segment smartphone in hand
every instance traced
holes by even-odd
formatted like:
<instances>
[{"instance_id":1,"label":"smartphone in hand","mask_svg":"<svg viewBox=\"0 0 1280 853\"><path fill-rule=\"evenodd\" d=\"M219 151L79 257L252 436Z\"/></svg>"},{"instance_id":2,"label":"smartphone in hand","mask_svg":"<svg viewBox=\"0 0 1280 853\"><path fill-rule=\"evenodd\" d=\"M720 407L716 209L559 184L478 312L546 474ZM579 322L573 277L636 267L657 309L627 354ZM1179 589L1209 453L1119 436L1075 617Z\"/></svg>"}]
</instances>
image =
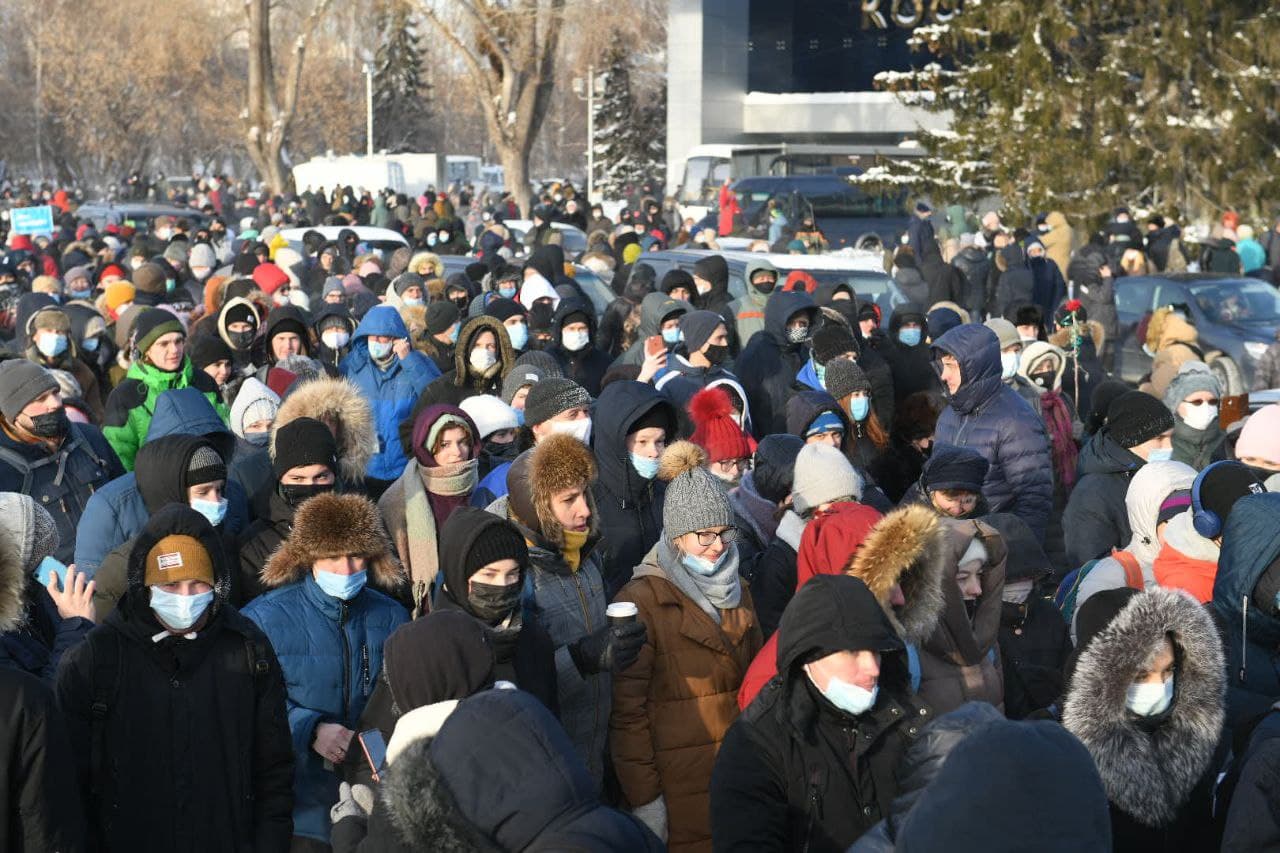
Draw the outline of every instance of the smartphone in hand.
<instances>
[{"instance_id":1,"label":"smartphone in hand","mask_svg":"<svg viewBox=\"0 0 1280 853\"><path fill-rule=\"evenodd\" d=\"M665 341L661 335L653 335L646 338L645 345L645 353L646 357L654 356L665 351L666 349Z\"/></svg>"},{"instance_id":2,"label":"smartphone in hand","mask_svg":"<svg viewBox=\"0 0 1280 853\"><path fill-rule=\"evenodd\" d=\"M367 761L371 769L372 779L376 782L380 782L380 774L385 767L386 757L386 744L382 734L379 730L374 729L359 733L358 738Z\"/></svg>"}]
</instances>

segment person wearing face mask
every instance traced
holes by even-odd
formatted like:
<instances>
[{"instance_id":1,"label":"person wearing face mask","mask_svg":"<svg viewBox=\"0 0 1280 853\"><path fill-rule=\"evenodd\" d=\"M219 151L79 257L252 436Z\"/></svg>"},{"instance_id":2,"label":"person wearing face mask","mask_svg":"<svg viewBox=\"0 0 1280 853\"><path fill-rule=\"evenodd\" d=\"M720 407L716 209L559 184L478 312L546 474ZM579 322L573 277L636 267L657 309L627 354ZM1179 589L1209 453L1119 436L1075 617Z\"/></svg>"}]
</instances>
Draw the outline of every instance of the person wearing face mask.
<instances>
[{"instance_id":1,"label":"person wearing face mask","mask_svg":"<svg viewBox=\"0 0 1280 853\"><path fill-rule=\"evenodd\" d=\"M400 478L388 488L379 500L379 508L411 585L411 612L415 618L429 610L431 593L439 572L438 532L453 511L467 503L478 482L478 459L481 449L477 426L465 412L454 406L434 404L421 409L412 419L410 439L405 448L411 458Z\"/></svg>"},{"instance_id":2,"label":"person wearing face mask","mask_svg":"<svg viewBox=\"0 0 1280 853\"><path fill-rule=\"evenodd\" d=\"M218 313L216 325L218 335L232 351L233 379L247 375L254 370L253 359L253 350L260 323L256 306L245 297L232 297L227 300Z\"/></svg>"},{"instance_id":3,"label":"person wearing face mask","mask_svg":"<svg viewBox=\"0 0 1280 853\"><path fill-rule=\"evenodd\" d=\"M1063 528L1072 532L1066 539L1067 565L1080 566L1092 559L1103 556L1129 540L1132 534L1125 506L1125 495L1135 474L1148 462L1168 461L1172 455L1171 440L1175 423L1173 415L1161 401L1140 391L1129 391L1114 399L1108 407L1105 424L1081 449L1079 467L1080 477L1067 503L1063 518Z\"/></svg>"},{"instance_id":4,"label":"person wearing face mask","mask_svg":"<svg viewBox=\"0 0 1280 853\"><path fill-rule=\"evenodd\" d=\"M750 469L752 457L756 448L756 441L745 434L734 418L732 406L727 392L720 388L706 388L694 395L689 402L688 413L694 430L688 439L704 451L706 467L709 473L722 482L727 490L736 486Z\"/></svg>"},{"instance_id":5,"label":"person wearing face mask","mask_svg":"<svg viewBox=\"0 0 1280 853\"><path fill-rule=\"evenodd\" d=\"M890 447L890 438L882 423L877 405L878 399L870 379L857 362L847 358L838 358L827 362L824 379L827 390L848 416L851 427L851 434L856 452L855 461L862 470L870 472L873 465Z\"/></svg>"},{"instance_id":6,"label":"person wearing face mask","mask_svg":"<svg viewBox=\"0 0 1280 853\"><path fill-rule=\"evenodd\" d=\"M67 302L76 301L91 302L93 297L93 286L91 268L87 266L77 266L67 269L63 277L66 297Z\"/></svg>"},{"instance_id":7,"label":"person wearing face mask","mask_svg":"<svg viewBox=\"0 0 1280 853\"><path fill-rule=\"evenodd\" d=\"M238 538L236 543L243 604L265 591L259 577L271 554L289 537L297 509L310 497L335 491L338 469L337 446L329 429L313 418L300 417L273 431L277 440L275 456L270 460L274 486L266 496L260 495L258 503L262 505L258 517Z\"/></svg>"},{"instance_id":8,"label":"person wearing face mask","mask_svg":"<svg viewBox=\"0 0 1280 853\"><path fill-rule=\"evenodd\" d=\"M202 286L219 264L215 252L210 244L202 242L192 246L188 254L187 264L192 278Z\"/></svg>"},{"instance_id":9,"label":"person wearing face mask","mask_svg":"<svg viewBox=\"0 0 1280 853\"><path fill-rule=\"evenodd\" d=\"M513 462L519 452L517 438L519 423L516 412L498 397L491 395L478 395L463 400L459 407L475 422L480 448L478 459L478 477L483 481L496 467Z\"/></svg>"},{"instance_id":10,"label":"person wearing face mask","mask_svg":"<svg viewBox=\"0 0 1280 853\"><path fill-rule=\"evenodd\" d=\"M317 340L313 357L327 368L337 368L349 351L349 346L356 324L348 308L344 304L322 304L316 314L311 326Z\"/></svg>"},{"instance_id":11,"label":"person wearing face mask","mask_svg":"<svg viewBox=\"0 0 1280 853\"><path fill-rule=\"evenodd\" d=\"M483 315L467 320L458 333L450 369L429 385L414 406L415 412L427 405L446 404L455 406L468 397L484 394L495 395L500 393L504 379L516 360L504 323L493 317ZM402 426L402 437L407 434L408 426Z\"/></svg>"},{"instance_id":12,"label":"person wearing face mask","mask_svg":"<svg viewBox=\"0 0 1280 853\"><path fill-rule=\"evenodd\" d=\"M667 483L661 537L636 567L633 578L614 599L635 604L647 637L635 664L614 677L613 706L609 722L611 754L623 796L631 811L674 850L705 850L710 842L709 793L715 753L738 712L736 695L744 673L763 642L749 591L738 573L733 512L723 485L703 467L704 454L696 445L681 441L663 451L658 474ZM678 720L689 713L702 720L694 734Z\"/></svg>"},{"instance_id":13,"label":"person wearing face mask","mask_svg":"<svg viewBox=\"0 0 1280 853\"><path fill-rule=\"evenodd\" d=\"M735 362L735 369L747 396L747 403L751 413L753 435L758 438L768 434L786 432L786 405L797 373L809 358L808 342L819 311L807 292L780 292L770 297L765 310L765 329L748 342Z\"/></svg>"},{"instance_id":14,"label":"person wearing face mask","mask_svg":"<svg viewBox=\"0 0 1280 853\"><path fill-rule=\"evenodd\" d=\"M261 454L258 464L266 464L266 449L270 441L272 428L281 403L280 397L269 387L253 377L248 377L241 385L233 403L230 415L230 425L237 438L237 453Z\"/></svg>"},{"instance_id":15,"label":"person wearing face mask","mask_svg":"<svg viewBox=\"0 0 1280 853\"><path fill-rule=\"evenodd\" d=\"M860 463L855 430L845 409L826 391L805 390L796 392L786 404L786 428L788 433L800 437L807 445L824 444L838 449L851 463L866 486L863 502L875 507L883 512L888 511L892 506Z\"/></svg>"},{"instance_id":16,"label":"person wearing face mask","mask_svg":"<svg viewBox=\"0 0 1280 853\"><path fill-rule=\"evenodd\" d=\"M399 440L401 422L409 417L419 396L440 373L427 357L411 349L408 339L408 331L394 306L380 305L369 310L354 333L350 351L340 364L340 372L356 386L370 404L379 451L370 458L365 474L370 483L370 494L380 495L403 471L408 459Z\"/></svg>"},{"instance_id":17,"label":"person wearing face mask","mask_svg":"<svg viewBox=\"0 0 1280 853\"><path fill-rule=\"evenodd\" d=\"M682 299L677 299L660 292L652 292L638 298L638 323L636 312L630 309L627 317L618 321L620 328L617 334L626 338L630 342L625 351L614 360L612 366L629 365L643 366L654 358L646 348L646 340L656 336L663 338L664 352L657 356L657 365L666 357L666 367L675 367L676 361L669 356L677 354L686 337L685 332L682 328L683 318L694 312L692 305ZM705 312L713 317L716 325L723 325L723 319L713 312Z\"/></svg>"},{"instance_id":18,"label":"person wearing face mask","mask_svg":"<svg viewBox=\"0 0 1280 853\"><path fill-rule=\"evenodd\" d=\"M992 317L983 324L997 335L1000 347L1001 369L1001 379L1039 413L1041 391L1037 388L1019 370L1024 349L1024 345L1015 326L1009 321L1001 317Z\"/></svg>"},{"instance_id":19,"label":"person wearing face mask","mask_svg":"<svg viewBox=\"0 0 1280 853\"><path fill-rule=\"evenodd\" d=\"M940 390L937 374L932 365L932 358L928 342L928 332L926 314L916 303L905 303L894 308L890 319L886 346L882 353L891 370L896 405L900 405L907 396L916 392Z\"/></svg>"},{"instance_id":20,"label":"person wearing face mask","mask_svg":"<svg viewBox=\"0 0 1280 853\"><path fill-rule=\"evenodd\" d=\"M188 851L224 845L283 850L289 845L293 773L285 684L277 657L264 634L232 606L229 570L214 532L202 515L184 506L168 506L152 517L128 554L128 587L119 606L67 654L57 684L59 705L67 719L74 751L81 756L80 783L89 812L91 846L97 849L143 849L154 843ZM173 780L169 785L139 785L138 779ZM146 732L153 749L139 742L139 732Z\"/></svg>"},{"instance_id":21,"label":"person wearing face mask","mask_svg":"<svg viewBox=\"0 0 1280 853\"><path fill-rule=\"evenodd\" d=\"M746 265L743 276L745 287L744 295L730 304L736 320L736 340L743 342L749 341L754 334L764 329L765 310L769 298L779 283L779 271L766 259L752 259Z\"/></svg>"},{"instance_id":22,"label":"person wearing face mask","mask_svg":"<svg viewBox=\"0 0 1280 853\"><path fill-rule=\"evenodd\" d=\"M930 709L912 695L903 643L878 600L861 578L842 575L819 575L799 590L784 616L778 633L777 674L729 730L715 762L710 791L711 834L716 850L753 849L843 851L885 814L899 789L897 767L902 755L933 717ZM859 748L851 753L847 745L856 741Z\"/></svg>"},{"instance_id":23,"label":"person wearing face mask","mask_svg":"<svg viewBox=\"0 0 1280 853\"><path fill-rule=\"evenodd\" d=\"M10 359L0 363L0 491L23 492L42 504L53 517L61 543L53 554L55 558L66 564L73 562L77 526L93 493L125 472L117 456L98 428L89 424L72 423L67 419L58 385L48 371L29 361Z\"/></svg>"},{"instance_id":24,"label":"person wearing face mask","mask_svg":"<svg viewBox=\"0 0 1280 853\"><path fill-rule=\"evenodd\" d=\"M729 290L729 271L726 259L718 254L711 254L702 258L696 263L692 272L696 293L691 301L697 309L712 311L720 315L727 327L729 335L730 355L736 358L745 342L740 340L737 334L737 313L734 308L734 302Z\"/></svg>"},{"instance_id":25,"label":"person wearing face mask","mask_svg":"<svg viewBox=\"0 0 1280 853\"><path fill-rule=\"evenodd\" d=\"M594 452L601 474L592 488L602 527L608 534L601 547L607 593L611 599L631 578L631 573L658 540L662 527L662 516L666 484L657 475L661 453L678 435L676 410L663 396L644 383L621 380L607 385L596 404L597 420Z\"/></svg>"},{"instance_id":26,"label":"person wearing face mask","mask_svg":"<svg viewBox=\"0 0 1280 853\"><path fill-rule=\"evenodd\" d=\"M353 730L380 676L384 642L408 617L403 607L382 591L399 590L405 580L374 503L357 495L319 494L304 502L295 514L293 528L284 544L271 556L260 578L269 591L247 605L243 614L262 629L282 660L288 686L289 726L295 751L293 834L304 845L307 839L327 845L330 839L329 809L338 801L339 776L336 771L351 750L360 750Z\"/></svg>"},{"instance_id":27,"label":"person wearing face mask","mask_svg":"<svg viewBox=\"0 0 1280 853\"><path fill-rule=\"evenodd\" d=\"M595 346L596 321L594 311L589 305L574 299L567 299L560 302L555 313L552 325L553 343L545 350L557 358L564 375L578 383L594 396L599 395L601 382L611 363L610 357Z\"/></svg>"},{"instance_id":28,"label":"person wearing face mask","mask_svg":"<svg viewBox=\"0 0 1280 853\"><path fill-rule=\"evenodd\" d=\"M371 404L351 381L341 379L321 377L293 385L277 413L269 447L272 454L277 453L277 440L284 426L296 419L305 417L317 420L328 428L337 446L338 468L338 491L359 493L363 489L365 472L369 461L379 448Z\"/></svg>"},{"instance_id":29,"label":"person wearing face mask","mask_svg":"<svg viewBox=\"0 0 1280 853\"><path fill-rule=\"evenodd\" d=\"M289 305L289 293L292 288L292 282L285 270L273 263L267 262L258 264L253 270L251 276L258 288L270 299L273 306L278 307Z\"/></svg>"},{"instance_id":30,"label":"person wearing face mask","mask_svg":"<svg viewBox=\"0 0 1280 853\"><path fill-rule=\"evenodd\" d=\"M1198 471L1204 469L1212 460L1225 435L1219 424L1219 401L1223 394L1221 383L1205 363L1198 361L1183 362L1166 391L1162 401L1175 415L1175 424L1172 439L1172 458L1187 464Z\"/></svg>"},{"instance_id":31,"label":"person wearing face mask","mask_svg":"<svg viewBox=\"0 0 1280 853\"><path fill-rule=\"evenodd\" d=\"M443 373L453 370L457 343L462 323L457 307L446 299L431 302L424 312L425 334L419 339L418 346L435 364Z\"/></svg>"},{"instance_id":32,"label":"person wearing face mask","mask_svg":"<svg viewBox=\"0 0 1280 853\"><path fill-rule=\"evenodd\" d=\"M22 352L27 360L46 369L66 371L75 378L81 389L81 398L89 408L95 423L101 423L105 413L98 378L92 368L82 360L80 347L73 334L71 321L66 311L49 303L47 297L30 293L19 300L17 318L22 323L26 344ZM45 307L35 307L37 299L44 302Z\"/></svg>"},{"instance_id":33,"label":"person wearing face mask","mask_svg":"<svg viewBox=\"0 0 1280 853\"><path fill-rule=\"evenodd\" d=\"M1183 591L1156 589L1141 592L1121 588L1095 597L1080 608L1078 646L1069 667L1069 685L1062 707L1062 725L1079 739L1095 758L1110 805L1113 851L1218 850L1221 830L1214 820L1214 790L1223 753L1224 701L1228 669L1220 636L1210 614Z\"/></svg>"},{"instance_id":34,"label":"person wearing face mask","mask_svg":"<svg viewBox=\"0 0 1280 853\"><path fill-rule=\"evenodd\" d=\"M503 298L496 298L489 301L484 309L484 315L498 320L506 329L513 353L517 357L529 348L528 312L515 300Z\"/></svg>"}]
</instances>

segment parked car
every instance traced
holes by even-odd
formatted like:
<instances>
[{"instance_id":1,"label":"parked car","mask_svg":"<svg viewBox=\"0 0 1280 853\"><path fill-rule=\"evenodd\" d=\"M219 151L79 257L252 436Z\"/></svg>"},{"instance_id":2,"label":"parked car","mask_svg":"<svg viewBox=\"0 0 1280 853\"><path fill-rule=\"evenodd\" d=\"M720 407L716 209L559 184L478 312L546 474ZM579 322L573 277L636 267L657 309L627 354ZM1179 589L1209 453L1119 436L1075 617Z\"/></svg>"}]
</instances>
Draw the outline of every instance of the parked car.
<instances>
[{"instance_id":1,"label":"parked car","mask_svg":"<svg viewBox=\"0 0 1280 853\"><path fill-rule=\"evenodd\" d=\"M1145 341L1138 338L1139 324L1159 307L1172 306L1181 311L1197 329L1204 359L1223 382L1228 394L1244 394L1251 383L1255 366L1275 338L1276 329L1280 322L1280 294L1269 284L1258 279L1206 273L1188 273L1175 275L1123 277L1115 281L1116 303L1119 325L1115 370L1118 376L1127 382L1137 382L1150 372L1152 356L1144 350Z\"/></svg>"},{"instance_id":2,"label":"parked car","mask_svg":"<svg viewBox=\"0 0 1280 853\"><path fill-rule=\"evenodd\" d=\"M588 267L575 264L574 280L589 298L595 311L597 319L601 317L606 308L617 297L597 273ZM475 256L441 255L440 259L444 267L446 278L455 273L465 272L465 268L479 259Z\"/></svg>"},{"instance_id":3,"label":"parked car","mask_svg":"<svg viewBox=\"0 0 1280 853\"><path fill-rule=\"evenodd\" d=\"M575 256L587 250L587 235L580 228L564 223L551 223L553 229L561 234L562 240L562 246L566 254ZM525 235L533 226L532 220L516 220L506 219L501 223L512 233L512 239L518 243L522 242Z\"/></svg>"},{"instance_id":4,"label":"parked car","mask_svg":"<svg viewBox=\"0 0 1280 853\"><path fill-rule=\"evenodd\" d=\"M210 218L198 209L171 205L142 202L91 201L81 205L74 211L78 219L91 221L99 232L109 224L132 224L138 231L152 232L155 219L161 216L187 219L198 229L207 226Z\"/></svg>"}]
</instances>

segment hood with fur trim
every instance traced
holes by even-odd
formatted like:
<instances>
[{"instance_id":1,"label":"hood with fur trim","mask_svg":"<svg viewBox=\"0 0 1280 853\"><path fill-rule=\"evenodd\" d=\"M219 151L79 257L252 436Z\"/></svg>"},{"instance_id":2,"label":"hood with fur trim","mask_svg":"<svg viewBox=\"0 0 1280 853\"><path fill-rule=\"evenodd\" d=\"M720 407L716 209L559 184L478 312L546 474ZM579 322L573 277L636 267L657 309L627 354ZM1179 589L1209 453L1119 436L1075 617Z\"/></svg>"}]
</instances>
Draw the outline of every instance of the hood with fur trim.
<instances>
[{"instance_id":1,"label":"hood with fur trim","mask_svg":"<svg viewBox=\"0 0 1280 853\"><path fill-rule=\"evenodd\" d=\"M1198 330L1169 306L1156 309L1148 324L1144 342L1151 352L1155 353L1176 343L1185 343L1194 345L1198 343Z\"/></svg>"},{"instance_id":2,"label":"hood with fur trim","mask_svg":"<svg viewBox=\"0 0 1280 853\"><path fill-rule=\"evenodd\" d=\"M378 450L378 440L374 430L372 411L368 401L354 384L343 378L321 377L295 386L280 406L271 433L270 454L273 459L276 453L275 440L280 428L300 417L310 417L323 423L333 432L338 450L340 477L349 483L363 481L367 463Z\"/></svg>"},{"instance_id":3,"label":"hood with fur trim","mask_svg":"<svg viewBox=\"0 0 1280 853\"><path fill-rule=\"evenodd\" d=\"M455 368L453 382L456 387L463 387L469 384L477 387L486 386L495 382L500 384L515 363L516 355L511 345L509 336L502 322L496 318L485 314L466 321L461 328L454 351ZM497 339L498 351L497 370L494 375L481 378L472 376L469 359L474 339L483 331L491 331Z\"/></svg>"},{"instance_id":4,"label":"hood with fur trim","mask_svg":"<svg viewBox=\"0 0 1280 853\"><path fill-rule=\"evenodd\" d=\"M1094 345L1096 353L1101 353L1106 340L1106 334L1105 327L1097 320L1088 320L1085 324L1085 328ZM1071 347L1070 328L1058 328L1048 338L1049 343L1065 352L1070 351Z\"/></svg>"},{"instance_id":5,"label":"hood with fur trim","mask_svg":"<svg viewBox=\"0 0 1280 853\"><path fill-rule=\"evenodd\" d=\"M886 610L895 629L906 642L918 646L928 639L937 626L944 606L943 588L947 538L944 528L937 514L924 506L912 505L893 510L878 521L852 559L846 571L864 581ZM898 609L887 606L888 593L895 584L900 585L906 604Z\"/></svg>"},{"instance_id":6,"label":"hood with fur trim","mask_svg":"<svg viewBox=\"0 0 1280 853\"><path fill-rule=\"evenodd\" d=\"M0 493L0 634L20 628L26 617L26 591L29 576L44 558L55 551L59 544L59 536L55 523L46 510L27 495L14 492Z\"/></svg>"},{"instance_id":7,"label":"hood with fur trim","mask_svg":"<svg viewBox=\"0 0 1280 853\"><path fill-rule=\"evenodd\" d=\"M297 581L310 571L315 560L329 557L356 555L368 558L368 570L372 583L384 590L394 590L404 581L404 574L375 504L363 496L328 493L310 498L299 507L294 517L292 530L288 538L272 555L262 570L261 579L266 588L278 587Z\"/></svg>"},{"instance_id":8,"label":"hood with fur trim","mask_svg":"<svg viewBox=\"0 0 1280 853\"><path fill-rule=\"evenodd\" d=\"M958 666L978 665L996 643L1000 624L1007 554L1003 539L994 528L980 520L940 519L943 530L943 566L941 582L943 608L935 629L923 645L932 654ZM954 579L955 573L966 550L975 538L980 539L987 552L988 558L981 575L981 591L973 618L969 619L964 600Z\"/></svg>"},{"instance_id":9,"label":"hood with fur trim","mask_svg":"<svg viewBox=\"0 0 1280 853\"><path fill-rule=\"evenodd\" d=\"M508 497L508 515L533 542L557 551L564 545L564 528L556 518L551 504L552 496L557 492L583 485L591 513L588 544L598 536L598 514L590 486L597 478L597 466L591 451L574 437L564 434L552 434L516 459L507 473Z\"/></svg>"},{"instance_id":10,"label":"hood with fur trim","mask_svg":"<svg viewBox=\"0 0 1280 853\"><path fill-rule=\"evenodd\" d=\"M1096 762L1109 799L1115 806L1144 825L1157 827L1169 824L1210 765L1223 728L1226 672L1221 641L1209 613L1184 591L1156 587L1137 595L1080 652L1063 707L1063 725L1084 743ZM1173 703L1161 717L1142 719L1126 709L1126 693L1135 676L1145 668L1159 641L1166 636L1173 641L1177 666Z\"/></svg>"}]
</instances>

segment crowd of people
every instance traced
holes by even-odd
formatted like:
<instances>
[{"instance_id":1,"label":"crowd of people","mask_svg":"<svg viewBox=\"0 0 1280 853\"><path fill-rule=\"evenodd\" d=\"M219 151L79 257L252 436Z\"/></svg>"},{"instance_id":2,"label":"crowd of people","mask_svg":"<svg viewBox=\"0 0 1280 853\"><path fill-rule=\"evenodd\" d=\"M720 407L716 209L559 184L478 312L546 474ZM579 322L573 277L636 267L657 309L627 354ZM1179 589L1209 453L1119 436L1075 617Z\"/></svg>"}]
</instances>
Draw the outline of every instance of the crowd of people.
<instances>
[{"instance_id":1,"label":"crowd of people","mask_svg":"<svg viewBox=\"0 0 1280 853\"><path fill-rule=\"evenodd\" d=\"M446 194L412 201L392 193L236 199L191 199L209 219L92 223L61 193L54 235L9 234L0 264L1 330L11 340L0 358L0 692L6 697L1 847L12 851L887 850L1237 851L1280 846L1280 525L1280 403L1225 422L1223 379L1205 363L1186 310L1162 305L1146 320L1153 368L1138 388L1109 376L1116 329L1113 278L1187 262L1176 227L1152 219L1144 234L1123 209L1085 241L1054 211L1019 229L951 207L942 219L922 203L886 266L899 296L890 316L848 284L786 276L761 256L730 291L730 267L716 251L659 279L643 257L687 230L646 197L617 225L561 187L541 198L526 244L504 231L507 201ZM1232 213L1203 268L1265 273L1280 254L1280 222L1257 260ZM397 227L413 246L381 253L347 229L331 242L313 229L291 244L280 229L340 222ZM580 257L568 256L549 223L589 216L597 237ZM593 264L617 298L601 313L574 279L576 263ZM444 247L473 255L464 271L444 276Z\"/></svg>"}]
</instances>

